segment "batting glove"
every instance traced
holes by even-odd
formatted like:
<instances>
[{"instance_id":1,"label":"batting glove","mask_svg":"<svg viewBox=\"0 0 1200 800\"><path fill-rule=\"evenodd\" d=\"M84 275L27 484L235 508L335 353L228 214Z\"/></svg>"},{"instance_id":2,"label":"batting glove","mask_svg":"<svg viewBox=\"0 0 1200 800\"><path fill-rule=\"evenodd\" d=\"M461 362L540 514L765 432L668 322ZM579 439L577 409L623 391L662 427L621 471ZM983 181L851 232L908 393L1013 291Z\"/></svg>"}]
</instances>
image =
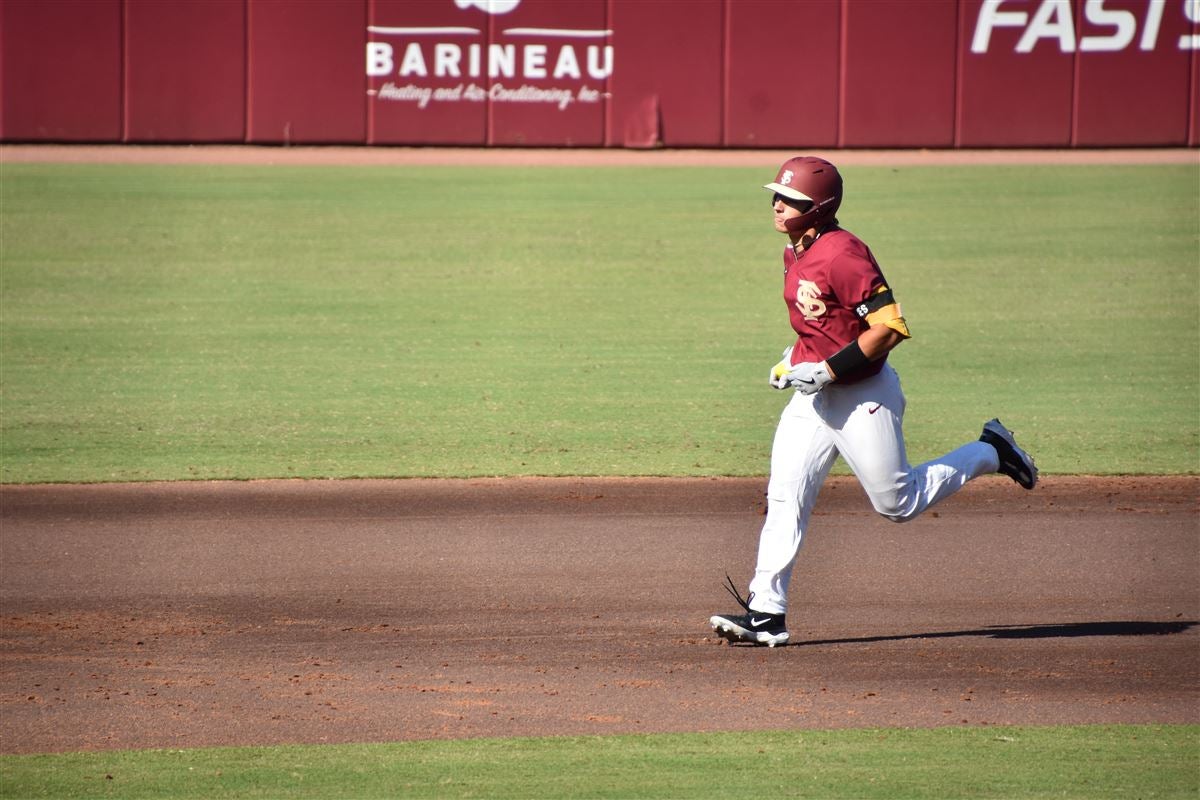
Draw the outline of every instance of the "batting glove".
<instances>
[{"instance_id":1,"label":"batting glove","mask_svg":"<svg viewBox=\"0 0 1200 800\"><path fill-rule=\"evenodd\" d=\"M787 374L791 371L790 357L793 347L788 347L783 353L782 360L775 365L772 369L769 376L769 382L772 387L780 390L788 388L790 384L790 380Z\"/></svg>"},{"instance_id":2,"label":"batting glove","mask_svg":"<svg viewBox=\"0 0 1200 800\"><path fill-rule=\"evenodd\" d=\"M832 382L833 378L825 362L803 362L792 367L787 374L787 378L790 382L801 393L807 395L815 394L827 385Z\"/></svg>"}]
</instances>

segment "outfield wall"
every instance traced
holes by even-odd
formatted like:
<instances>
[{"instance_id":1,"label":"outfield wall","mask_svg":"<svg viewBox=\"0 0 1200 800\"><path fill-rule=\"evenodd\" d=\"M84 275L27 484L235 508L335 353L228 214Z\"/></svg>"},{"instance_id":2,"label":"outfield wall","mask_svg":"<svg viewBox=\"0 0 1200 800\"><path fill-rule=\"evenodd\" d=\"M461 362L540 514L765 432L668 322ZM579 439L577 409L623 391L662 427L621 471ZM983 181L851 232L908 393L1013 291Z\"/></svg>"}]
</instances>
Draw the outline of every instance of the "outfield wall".
<instances>
[{"instance_id":1,"label":"outfield wall","mask_svg":"<svg viewBox=\"0 0 1200 800\"><path fill-rule=\"evenodd\" d=\"M1139 147L1200 145L1200 0L4 0L0 7L0 139L6 141L632 147L838 148Z\"/></svg>"}]
</instances>

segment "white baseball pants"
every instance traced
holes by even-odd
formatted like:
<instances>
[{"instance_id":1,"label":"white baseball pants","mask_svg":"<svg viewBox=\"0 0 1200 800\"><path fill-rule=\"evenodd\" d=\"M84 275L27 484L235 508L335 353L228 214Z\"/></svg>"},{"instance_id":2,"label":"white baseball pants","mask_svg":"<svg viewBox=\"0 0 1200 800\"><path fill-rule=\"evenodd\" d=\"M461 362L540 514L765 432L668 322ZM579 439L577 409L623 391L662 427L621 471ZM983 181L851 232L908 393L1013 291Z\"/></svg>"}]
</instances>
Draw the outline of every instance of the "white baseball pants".
<instances>
[{"instance_id":1,"label":"white baseball pants","mask_svg":"<svg viewBox=\"0 0 1200 800\"><path fill-rule=\"evenodd\" d=\"M994 448L984 442L974 441L936 459L913 468L908 463L902 429L905 401L898 376L889 364L878 375L855 384L840 386L835 382L813 396L796 393L783 412L773 440L766 520L761 531L755 575L750 585L752 610L778 614L786 613L788 588L793 568L809 524L810 515L820 489L840 453L866 491L876 511L894 522L909 521L980 475L996 472L1000 464Z\"/></svg>"}]
</instances>

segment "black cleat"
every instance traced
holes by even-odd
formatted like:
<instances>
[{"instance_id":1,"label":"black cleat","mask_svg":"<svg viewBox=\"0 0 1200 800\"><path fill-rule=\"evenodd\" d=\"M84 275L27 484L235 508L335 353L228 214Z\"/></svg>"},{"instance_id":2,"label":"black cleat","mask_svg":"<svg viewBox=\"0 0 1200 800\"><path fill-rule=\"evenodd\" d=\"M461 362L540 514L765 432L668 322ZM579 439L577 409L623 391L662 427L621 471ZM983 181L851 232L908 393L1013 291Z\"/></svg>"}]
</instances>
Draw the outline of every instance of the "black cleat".
<instances>
[{"instance_id":1,"label":"black cleat","mask_svg":"<svg viewBox=\"0 0 1200 800\"><path fill-rule=\"evenodd\" d=\"M999 472L1009 477L1026 489L1033 489L1038 479L1038 470L1032 457L1017 445L1011 431L1003 426L998 419L992 419L984 425L980 440L995 447L999 458Z\"/></svg>"},{"instance_id":2,"label":"black cleat","mask_svg":"<svg viewBox=\"0 0 1200 800\"><path fill-rule=\"evenodd\" d=\"M788 643L789 634L786 628L786 615L754 611L750 607L748 601L743 599L732 582L727 576L730 592L747 613L743 615L715 615L710 618L710 625L718 636L732 642L744 642L772 647Z\"/></svg>"}]
</instances>

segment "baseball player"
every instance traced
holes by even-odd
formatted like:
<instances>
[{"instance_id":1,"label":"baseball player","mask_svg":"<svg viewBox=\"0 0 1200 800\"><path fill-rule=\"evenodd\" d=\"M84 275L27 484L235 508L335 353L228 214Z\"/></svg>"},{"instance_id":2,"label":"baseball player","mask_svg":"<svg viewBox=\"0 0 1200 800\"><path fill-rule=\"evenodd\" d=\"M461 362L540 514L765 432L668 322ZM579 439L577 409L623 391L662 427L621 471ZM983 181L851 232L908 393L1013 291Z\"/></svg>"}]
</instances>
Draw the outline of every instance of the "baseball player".
<instances>
[{"instance_id":1,"label":"baseball player","mask_svg":"<svg viewBox=\"0 0 1200 800\"><path fill-rule=\"evenodd\" d=\"M769 373L773 388L795 390L778 423L772 448L766 519L761 532L754 576L744 600L731 579L727 588L744 610L743 614L711 616L710 625L721 638L775 647L789 641L786 621L788 585L817 495L839 453L864 487L876 512L895 522L909 521L980 475L999 472L1032 490L1039 474L1032 458L1017 445L1011 432L995 419L984 424L981 438L932 461L912 468L907 459L902 429L905 400L896 371L887 362L888 352L911 335L900 307L871 250L852 233L839 227L836 217L842 198L843 181L835 165L815 157L793 157L783 164L770 184L775 229L789 237L784 252L784 298L796 339Z\"/></svg>"}]
</instances>

